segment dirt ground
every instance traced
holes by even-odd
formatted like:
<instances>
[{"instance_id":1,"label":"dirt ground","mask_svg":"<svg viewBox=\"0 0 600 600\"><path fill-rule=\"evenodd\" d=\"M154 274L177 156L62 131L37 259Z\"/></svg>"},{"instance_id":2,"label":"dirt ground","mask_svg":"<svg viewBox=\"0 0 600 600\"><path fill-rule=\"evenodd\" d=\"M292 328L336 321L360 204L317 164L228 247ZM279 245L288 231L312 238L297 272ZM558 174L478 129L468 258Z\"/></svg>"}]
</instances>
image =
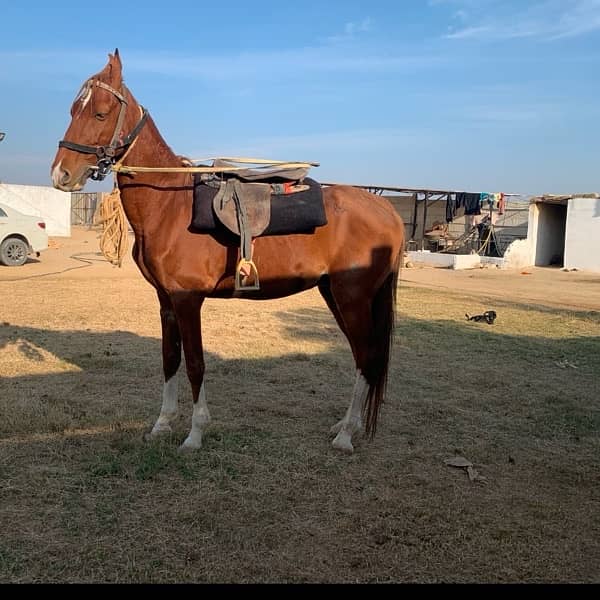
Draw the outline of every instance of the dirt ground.
<instances>
[{"instance_id":1,"label":"dirt ground","mask_svg":"<svg viewBox=\"0 0 600 600\"><path fill-rule=\"evenodd\" d=\"M277 583L428 582L523 583L600 582L599 452L600 274L533 268L519 273L492 268L463 271L417 267L403 270L387 396L373 442L356 435L354 455L333 451L328 429L345 414L355 370L348 346L317 290L270 302L208 300L202 310L208 404L213 418L198 452L182 456L176 449L190 430L190 388L183 374L179 392L181 413L170 436L149 443L142 437L159 415L162 384L159 311L156 295L127 254L122 268L113 267L99 254L98 231L74 227L70 238L53 238L41 257L18 268L0 269L0 582L132 582ZM472 482L465 471L446 464L457 455L470 460L481 477ZM464 313L499 312L494 326L465 320Z\"/></svg>"},{"instance_id":2,"label":"dirt ground","mask_svg":"<svg viewBox=\"0 0 600 600\"><path fill-rule=\"evenodd\" d=\"M476 296L482 296L527 304L577 310L600 311L600 273L534 267L518 270L508 270L489 267L466 270L458 270L416 266L402 271L401 280L404 285L412 287L423 287L433 290L459 292ZM98 245L99 232L82 227L74 227L70 238L51 238L48 250L44 251L39 259L31 259L23 267L14 269L0 268L0 281L22 280L26 278L44 277L48 275L70 278L87 278L91 276L90 267L94 270L93 277L100 279L125 279L141 277L128 251L121 269L107 263L99 252ZM91 286L90 293L95 294Z\"/></svg>"},{"instance_id":3,"label":"dirt ground","mask_svg":"<svg viewBox=\"0 0 600 600\"><path fill-rule=\"evenodd\" d=\"M422 268L403 269L402 282L409 286L424 287L441 291L448 290L528 304L578 310L600 311L600 273L594 273L578 271L567 271L551 267L535 267L518 270L499 269L495 267L489 267L466 270L457 270L426 267Z\"/></svg>"}]
</instances>

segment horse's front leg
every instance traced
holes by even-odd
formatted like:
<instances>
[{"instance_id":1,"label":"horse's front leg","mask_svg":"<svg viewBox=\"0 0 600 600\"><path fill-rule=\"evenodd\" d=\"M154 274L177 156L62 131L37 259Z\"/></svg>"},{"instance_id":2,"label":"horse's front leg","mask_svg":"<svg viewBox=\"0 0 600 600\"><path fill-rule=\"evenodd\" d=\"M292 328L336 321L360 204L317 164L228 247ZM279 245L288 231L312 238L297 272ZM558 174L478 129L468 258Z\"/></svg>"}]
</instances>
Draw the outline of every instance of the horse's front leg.
<instances>
[{"instance_id":1,"label":"horse's front leg","mask_svg":"<svg viewBox=\"0 0 600 600\"><path fill-rule=\"evenodd\" d=\"M172 422L178 417L178 371L181 361L181 339L178 322L172 305L168 297L159 292L160 310L162 333L162 355L164 378L162 397L162 405L160 414L150 433L150 437L172 432Z\"/></svg>"},{"instance_id":2,"label":"horse's front leg","mask_svg":"<svg viewBox=\"0 0 600 600\"><path fill-rule=\"evenodd\" d=\"M204 297L191 292L182 292L174 295L172 299L182 340L187 372L192 390L193 409L191 430L181 446L179 451L191 451L201 448L203 431L211 419L207 404L204 383L205 364L203 354L201 323L201 309Z\"/></svg>"}]
</instances>

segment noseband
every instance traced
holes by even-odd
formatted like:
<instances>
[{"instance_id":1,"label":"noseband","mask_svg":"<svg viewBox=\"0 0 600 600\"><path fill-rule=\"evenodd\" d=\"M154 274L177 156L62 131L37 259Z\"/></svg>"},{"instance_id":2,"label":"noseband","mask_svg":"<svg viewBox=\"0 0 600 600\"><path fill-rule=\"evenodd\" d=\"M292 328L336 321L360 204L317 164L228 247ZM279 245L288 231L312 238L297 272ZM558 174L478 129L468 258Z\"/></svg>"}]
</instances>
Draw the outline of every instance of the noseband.
<instances>
[{"instance_id":1,"label":"noseband","mask_svg":"<svg viewBox=\"0 0 600 600\"><path fill-rule=\"evenodd\" d=\"M85 145L65 140L61 140L58 144L59 148L64 148L86 154L95 154L98 159L97 164L90 178L97 181L103 180L110 171L117 159L117 154L129 147L138 135L146 121L148 114L147 110L142 107L142 115L138 122L131 132L125 138L121 138L121 131L125 117L127 102L124 95L126 88L123 83L121 87L121 93L110 86L98 80L90 79L83 85L89 85L90 91L93 86L102 88L112 93L120 101L120 109L112 139L108 145L100 146Z\"/></svg>"}]
</instances>

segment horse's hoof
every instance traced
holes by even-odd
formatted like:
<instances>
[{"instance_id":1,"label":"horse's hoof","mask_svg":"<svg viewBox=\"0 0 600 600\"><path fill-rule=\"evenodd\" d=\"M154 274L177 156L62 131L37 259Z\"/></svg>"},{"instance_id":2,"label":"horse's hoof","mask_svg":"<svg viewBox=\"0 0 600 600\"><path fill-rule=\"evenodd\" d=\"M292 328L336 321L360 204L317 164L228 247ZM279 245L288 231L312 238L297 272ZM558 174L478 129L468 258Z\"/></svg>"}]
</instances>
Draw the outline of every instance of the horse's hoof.
<instances>
[{"instance_id":1,"label":"horse's hoof","mask_svg":"<svg viewBox=\"0 0 600 600\"><path fill-rule=\"evenodd\" d=\"M354 452L354 448L352 444L350 436L347 434L343 434L337 436L332 443L332 447L336 450L340 451L346 454L351 454Z\"/></svg>"},{"instance_id":2,"label":"horse's hoof","mask_svg":"<svg viewBox=\"0 0 600 600\"><path fill-rule=\"evenodd\" d=\"M148 431L143 434L143 438L145 442L151 442L155 440L159 437L159 434L158 434L152 430L151 430L149 431Z\"/></svg>"},{"instance_id":3,"label":"horse's hoof","mask_svg":"<svg viewBox=\"0 0 600 600\"><path fill-rule=\"evenodd\" d=\"M195 446L190 444L186 444L184 441L178 448L178 453L183 455L187 455L191 454L196 451L201 449L201 446Z\"/></svg>"},{"instance_id":4,"label":"horse's hoof","mask_svg":"<svg viewBox=\"0 0 600 600\"><path fill-rule=\"evenodd\" d=\"M163 426L158 428L154 426L151 431L145 433L144 436L145 441L151 441L164 436L169 435L173 432L170 426Z\"/></svg>"}]
</instances>

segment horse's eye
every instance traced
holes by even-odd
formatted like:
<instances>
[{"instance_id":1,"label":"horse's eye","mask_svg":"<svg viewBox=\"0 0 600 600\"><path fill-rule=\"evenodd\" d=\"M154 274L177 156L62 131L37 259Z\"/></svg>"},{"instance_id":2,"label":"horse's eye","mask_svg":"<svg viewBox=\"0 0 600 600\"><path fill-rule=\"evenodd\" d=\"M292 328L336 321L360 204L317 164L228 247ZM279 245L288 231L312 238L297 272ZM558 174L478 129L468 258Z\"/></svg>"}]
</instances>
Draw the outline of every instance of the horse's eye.
<instances>
[{"instance_id":1,"label":"horse's eye","mask_svg":"<svg viewBox=\"0 0 600 600\"><path fill-rule=\"evenodd\" d=\"M95 116L96 119L100 121L104 121L106 118L106 114L104 113L96 113Z\"/></svg>"}]
</instances>

